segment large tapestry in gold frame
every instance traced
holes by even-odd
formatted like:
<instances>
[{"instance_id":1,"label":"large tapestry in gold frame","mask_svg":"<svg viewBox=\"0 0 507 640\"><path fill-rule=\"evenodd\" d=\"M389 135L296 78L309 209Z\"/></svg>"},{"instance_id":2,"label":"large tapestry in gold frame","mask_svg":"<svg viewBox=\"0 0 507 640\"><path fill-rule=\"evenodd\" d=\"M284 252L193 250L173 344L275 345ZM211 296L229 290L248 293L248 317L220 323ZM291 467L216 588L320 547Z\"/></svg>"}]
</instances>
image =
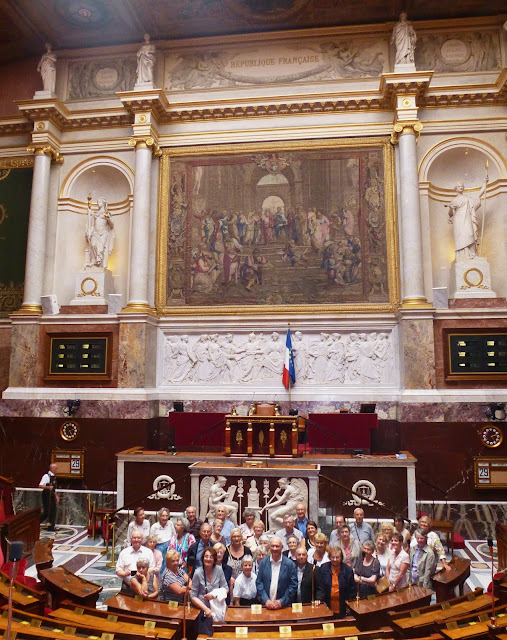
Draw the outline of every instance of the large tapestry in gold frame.
<instances>
[{"instance_id":1,"label":"large tapestry in gold frame","mask_svg":"<svg viewBox=\"0 0 507 640\"><path fill-rule=\"evenodd\" d=\"M177 148L164 150L160 167L156 304L160 314L189 314L393 311L399 303L398 254L395 207L393 150L388 138L306 141Z\"/></svg>"}]
</instances>

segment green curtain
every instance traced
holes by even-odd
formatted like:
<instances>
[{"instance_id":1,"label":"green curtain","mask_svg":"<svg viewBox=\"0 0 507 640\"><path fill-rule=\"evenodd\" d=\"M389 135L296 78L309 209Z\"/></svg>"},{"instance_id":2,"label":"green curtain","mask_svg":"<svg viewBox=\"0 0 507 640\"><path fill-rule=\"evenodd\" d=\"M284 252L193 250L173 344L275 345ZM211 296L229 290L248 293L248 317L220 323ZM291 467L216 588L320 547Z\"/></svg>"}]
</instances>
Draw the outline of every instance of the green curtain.
<instances>
[{"instance_id":1,"label":"green curtain","mask_svg":"<svg viewBox=\"0 0 507 640\"><path fill-rule=\"evenodd\" d=\"M29 214L33 168L13 168L11 169L0 169L0 316L5 316L20 308L22 302Z\"/></svg>"}]
</instances>

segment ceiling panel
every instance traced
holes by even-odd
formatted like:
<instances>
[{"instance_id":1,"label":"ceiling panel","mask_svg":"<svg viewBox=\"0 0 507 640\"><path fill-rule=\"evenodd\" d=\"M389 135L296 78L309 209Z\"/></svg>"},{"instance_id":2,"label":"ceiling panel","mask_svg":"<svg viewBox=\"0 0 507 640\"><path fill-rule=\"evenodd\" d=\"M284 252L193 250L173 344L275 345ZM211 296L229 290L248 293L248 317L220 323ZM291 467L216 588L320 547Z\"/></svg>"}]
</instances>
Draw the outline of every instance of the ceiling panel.
<instances>
[{"instance_id":1,"label":"ceiling panel","mask_svg":"<svg viewBox=\"0 0 507 640\"><path fill-rule=\"evenodd\" d=\"M144 31L150 33L153 40L183 38L287 29L388 22L396 20L402 8L406 8L411 21L500 14L506 11L505 0L461 0L457 2L445 2L439 0L311 0L4 0L0 4L0 62L42 53L45 41L50 41L55 49L68 49L141 42Z\"/></svg>"}]
</instances>

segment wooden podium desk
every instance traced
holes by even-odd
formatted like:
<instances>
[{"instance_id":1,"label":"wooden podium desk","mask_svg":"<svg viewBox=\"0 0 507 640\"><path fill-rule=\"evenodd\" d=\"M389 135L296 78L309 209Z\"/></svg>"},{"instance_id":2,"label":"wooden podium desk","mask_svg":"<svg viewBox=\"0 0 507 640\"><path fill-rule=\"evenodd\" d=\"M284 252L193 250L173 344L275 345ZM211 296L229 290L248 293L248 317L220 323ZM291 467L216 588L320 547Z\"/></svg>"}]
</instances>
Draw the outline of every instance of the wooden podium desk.
<instances>
[{"instance_id":1,"label":"wooden podium desk","mask_svg":"<svg viewBox=\"0 0 507 640\"><path fill-rule=\"evenodd\" d=\"M418 609L414 609L408 613L402 612L389 613L390 620L389 624L397 631L397 635L408 637L418 636L423 632L428 632L440 625L463 616L483 611L491 605L491 596L482 593L482 589L478 588L475 592L441 603L432 605Z\"/></svg>"},{"instance_id":2,"label":"wooden podium desk","mask_svg":"<svg viewBox=\"0 0 507 640\"><path fill-rule=\"evenodd\" d=\"M298 457L298 416L239 416L227 415L225 419L225 449L226 455L276 457Z\"/></svg>"},{"instance_id":3,"label":"wooden podium desk","mask_svg":"<svg viewBox=\"0 0 507 640\"><path fill-rule=\"evenodd\" d=\"M103 587L88 581L74 574L62 566L46 569L39 571L41 580L46 589L51 593L53 599L52 608L56 608L65 600L69 600L77 604L81 604L87 606L95 606L99 595Z\"/></svg>"},{"instance_id":4,"label":"wooden podium desk","mask_svg":"<svg viewBox=\"0 0 507 640\"><path fill-rule=\"evenodd\" d=\"M448 640L465 640L472 639L476 640L480 638L490 638L497 634L507 632L507 616L496 619L495 628L492 628L490 621L481 622L475 623L452 629L440 629L440 633Z\"/></svg>"},{"instance_id":5,"label":"wooden podium desk","mask_svg":"<svg viewBox=\"0 0 507 640\"><path fill-rule=\"evenodd\" d=\"M104 602L109 612L127 613L149 619L170 620L180 621L183 620L183 607L181 604L176 608L169 608L168 603L161 601L156 601L148 599L138 600L134 597L120 593ZM192 622L196 620L201 610L192 606L186 613L186 620Z\"/></svg>"},{"instance_id":6,"label":"wooden podium desk","mask_svg":"<svg viewBox=\"0 0 507 640\"><path fill-rule=\"evenodd\" d=\"M463 591L464 583L470 575L470 570L471 560L458 557L453 557L449 563L452 570L448 571L444 568L434 574L431 580L432 587L436 594L437 602L441 602L454 597L454 591L455 587L459 587L459 593L463 596Z\"/></svg>"},{"instance_id":7,"label":"wooden podium desk","mask_svg":"<svg viewBox=\"0 0 507 640\"><path fill-rule=\"evenodd\" d=\"M92 613L80 613L73 609L68 609L64 608L52 612L48 615L61 623L77 627L85 625L90 628L100 630L99 633L108 633L116 639L122 637L132 640L137 640L137 638L148 638L170 640L175 636L179 625L175 625L175 629L163 629L159 627L155 621L151 621L151 625L145 626L145 622L141 618L137 619L132 616L128 616L129 620L119 620L120 616L113 615L106 612L100 612L106 615L101 617L97 616Z\"/></svg>"},{"instance_id":8,"label":"wooden podium desk","mask_svg":"<svg viewBox=\"0 0 507 640\"><path fill-rule=\"evenodd\" d=\"M362 599L358 601L355 598L346 602L355 618L360 629L365 630L380 628L390 623L388 612L400 611L412 609L429 604L433 591L424 588L419 586L412 586L403 588L396 592L379 595L372 599Z\"/></svg>"},{"instance_id":9,"label":"wooden podium desk","mask_svg":"<svg viewBox=\"0 0 507 640\"><path fill-rule=\"evenodd\" d=\"M294 622L325 619L333 616L331 610L324 604L313 607L309 604L302 606L302 612L293 612L291 606L276 610L270 610L263 607L261 615L252 613L250 607L228 607L225 618L225 623L231 623L236 625L247 626L261 624L285 624L289 625Z\"/></svg>"},{"instance_id":10,"label":"wooden podium desk","mask_svg":"<svg viewBox=\"0 0 507 640\"><path fill-rule=\"evenodd\" d=\"M43 591L37 591L26 586L15 580L13 592L13 606L18 609L35 614L43 615L47 597L47 593ZM8 598L10 578L4 572L0 572L0 605L8 604Z\"/></svg>"},{"instance_id":11,"label":"wooden podium desk","mask_svg":"<svg viewBox=\"0 0 507 640\"><path fill-rule=\"evenodd\" d=\"M149 634L155 634L157 638L172 638L180 628L181 622L167 619L149 622L153 623L145 627L145 622L142 617L137 617L131 614L121 613L112 614L105 611L89 607L78 607L73 603L69 601L65 601L61 607L51 612L49 616L56 619L66 621L72 624L84 624L98 628L108 632L114 632L112 627L114 626L123 632L144 637Z\"/></svg>"},{"instance_id":12,"label":"wooden podium desk","mask_svg":"<svg viewBox=\"0 0 507 640\"><path fill-rule=\"evenodd\" d=\"M290 640L326 640L334 638L361 640L394 640L393 629L387 628L364 632L357 631L357 627L338 627L339 620L333 620L331 630L325 622L312 622L272 626L268 625L262 630L253 631L248 626L247 640L277 640L281 639ZM232 630L224 631L220 625L214 625L212 639L217 640L236 640L240 637L237 633L235 626ZM442 640L442 636L436 636L425 640ZM206 640L207 635L199 635L197 640ZM290 633L284 633L283 626L290 627Z\"/></svg>"}]
</instances>

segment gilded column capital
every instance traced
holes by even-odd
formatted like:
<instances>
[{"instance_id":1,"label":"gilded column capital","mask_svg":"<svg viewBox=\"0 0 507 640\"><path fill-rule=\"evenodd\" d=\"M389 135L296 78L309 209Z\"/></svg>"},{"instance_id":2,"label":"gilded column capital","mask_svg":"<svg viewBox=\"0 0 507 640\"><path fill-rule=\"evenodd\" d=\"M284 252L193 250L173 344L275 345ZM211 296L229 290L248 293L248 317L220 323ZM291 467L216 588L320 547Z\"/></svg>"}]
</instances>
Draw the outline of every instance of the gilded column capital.
<instances>
[{"instance_id":1,"label":"gilded column capital","mask_svg":"<svg viewBox=\"0 0 507 640\"><path fill-rule=\"evenodd\" d=\"M57 164L62 164L64 159L62 154L55 149L51 145L43 144L34 144L27 147L27 152L36 156L40 156L44 155L49 157Z\"/></svg>"},{"instance_id":2,"label":"gilded column capital","mask_svg":"<svg viewBox=\"0 0 507 640\"><path fill-rule=\"evenodd\" d=\"M159 157L163 154L159 146L154 137L150 136L136 136L131 138L130 137L128 144L136 150L143 148L151 148L152 153L154 157Z\"/></svg>"},{"instance_id":3,"label":"gilded column capital","mask_svg":"<svg viewBox=\"0 0 507 640\"><path fill-rule=\"evenodd\" d=\"M404 122L396 122L393 127L393 131L391 135L391 144L395 145L399 142L399 137L404 134L411 134L416 136L416 140L418 138L423 127L423 124L419 121L406 121Z\"/></svg>"}]
</instances>

